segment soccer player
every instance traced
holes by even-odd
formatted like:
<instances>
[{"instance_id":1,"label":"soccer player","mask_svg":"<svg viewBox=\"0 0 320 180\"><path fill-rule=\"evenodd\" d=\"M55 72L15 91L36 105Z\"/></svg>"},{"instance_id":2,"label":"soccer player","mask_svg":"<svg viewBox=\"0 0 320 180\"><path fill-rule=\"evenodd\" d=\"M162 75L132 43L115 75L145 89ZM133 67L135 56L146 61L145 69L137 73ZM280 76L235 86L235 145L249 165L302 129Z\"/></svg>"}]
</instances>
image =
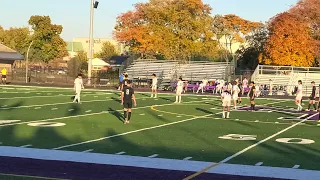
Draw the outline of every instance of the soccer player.
<instances>
[{"instance_id":1,"label":"soccer player","mask_svg":"<svg viewBox=\"0 0 320 180\"><path fill-rule=\"evenodd\" d=\"M129 79L128 78L128 74L125 74L124 79L123 79L121 87L121 91L123 91L123 88L127 86L127 83Z\"/></svg>"},{"instance_id":2,"label":"soccer player","mask_svg":"<svg viewBox=\"0 0 320 180\"><path fill-rule=\"evenodd\" d=\"M302 111L303 109L302 105L301 107L301 102L303 94L302 89L302 82L300 79L298 82L298 87L296 95L295 104L298 106L297 111Z\"/></svg>"},{"instance_id":3,"label":"soccer player","mask_svg":"<svg viewBox=\"0 0 320 180\"><path fill-rule=\"evenodd\" d=\"M76 101L79 105L81 103L80 100L80 94L82 89L84 89L83 83L82 76L81 74L78 74L78 77L75 79L74 84L74 91L76 94L73 102L75 103Z\"/></svg>"},{"instance_id":4,"label":"soccer player","mask_svg":"<svg viewBox=\"0 0 320 180\"><path fill-rule=\"evenodd\" d=\"M238 103L241 104L242 102L242 95L243 95L241 90L242 88L242 84L238 82L237 85L239 89L238 98Z\"/></svg>"},{"instance_id":5,"label":"soccer player","mask_svg":"<svg viewBox=\"0 0 320 180\"><path fill-rule=\"evenodd\" d=\"M311 111L310 110L311 105L313 105L314 109L315 112L317 109L315 104L316 94L316 88L315 83L313 80L311 83L312 87L312 91L310 96L309 99L309 103L307 111Z\"/></svg>"},{"instance_id":6,"label":"soccer player","mask_svg":"<svg viewBox=\"0 0 320 180\"><path fill-rule=\"evenodd\" d=\"M177 83L176 92L176 99L175 103L181 103L181 98L183 90L184 82L183 82L181 77L180 77Z\"/></svg>"},{"instance_id":7,"label":"soccer player","mask_svg":"<svg viewBox=\"0 0 320 180\"><path fill-rule=\"evenodd\" d=\"M225 88L223 93L221 94L222 106L222 114L223 112L222 118L226 118L229 119L230 112L231 100L231 95L229 91ZM225 114L226 110L227 112L225 116Z\"/></svg>"},{"instance_id":8,"label":"soccer player","mask_svg":"<svg viewBox=\"0 0 320 180\"><path fill-rule=\"evenodd\" d=\"M255 104L254 99L255 101L255 96L256 92L254 91L256 91L254 82L252 81L250 84L250 89L248 94L249 96L251 108L252 111L256 110L255 109Z\"/></svg>"},{"instance_id":9,"label":"soccer player","mask_svg":"<svg viewBox=\"0 0 320 180\"><path fill-rule=\"evenodd\" d=\"M129 124L130 122L132 110L132 100L136 108L136 100L133 88L132 87L132 83L129 79L127 82L127 84L123 89L121 95L121 104L123 105L124 109L124 124Z\"/></svg>"},{"instance_id":10,"label":"soccer player","mask_svg":"<svg viewBox=\"0 0 320 180\"><path fill-rule=\"evenodd\" d=\"M237 81L235 81L233 86L232 89L232 96L234 103L234 109L237 109L237 106L238 96L240 92L240 90L238 86Z\"/></svg>"},{"instance_id":11,"label":"soccer player","mask_svg":"<svg viewBox=\"0 0 320 180\"><path fill-rule=\"evenodd\" d=\"M1 72L2 76L1 78L2 82L2 84L6 84L6 80L7 72L6 68L3 68Z\"/></svg>"},{"instance_id":12,"label":"soccer player","mask_svg":"<svg viewBox=\"0 0 320 180\"><path fill-rule=\"evenodd\" d=\"M248 88L248 81L246 77L245 76L242 82L242 94L244 94L246 88Z\"/></svg>"},{"instance_id":13,"label":"soccer player","mask_svg":"<svg viewBox=\"0 0 320 180\"><path fill-rule=\"evenodd\" d=\"M158 80L156 76L156 74L152 74L152 85L151 90L152 88L151 98L157 98L157 88Z\"/></svg>"},{"instance_id":14,"label":"soccer player","mask_svg":"<svg viewBox=\"0 0 320 180\"><path fill-rule=\"evenodd\" d=\"M204 93L204 87L206 87L208 83L208 80L207 79L203 79L202 82L199 87L196 93L200 93L199 92L201 88L202 93Z\"/></svg>"}]
</instances>

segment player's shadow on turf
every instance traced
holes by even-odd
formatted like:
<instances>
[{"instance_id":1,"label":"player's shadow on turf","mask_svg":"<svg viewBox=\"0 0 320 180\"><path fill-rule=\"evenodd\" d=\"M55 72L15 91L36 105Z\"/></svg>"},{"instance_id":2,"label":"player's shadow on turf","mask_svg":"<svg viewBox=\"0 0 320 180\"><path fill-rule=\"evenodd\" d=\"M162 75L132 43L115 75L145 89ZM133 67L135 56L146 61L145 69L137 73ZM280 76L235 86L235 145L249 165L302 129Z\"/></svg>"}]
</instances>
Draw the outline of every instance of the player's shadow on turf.
<instances>
[{"instance_id":1,"label":"player's shadow on turf","mask_svg":"<svg viewBox=\"0 0 320 180\"><path fill-rule=\"evenodd\" d=\"M210 114L215 115L215 113L207 110L205 109L200 108L196 108L196 110L203 112L207 114Z\"/></svg>"},{"instance_id":2,"label":"player's shadow on turf","mask_svg":"<svg viewBox=\"0 0 320 180\"><path fill-rule=\"evenodd\" d=\"M78 104L71 104L68 109L67 114L69 116L71 116L78 115L81 109L80 108Z\"/></svg>"},{"instance_id":3,"label":"player's shadow on turf","mask_svg":"<svg viewBox=\"0 0 320 180\"><path fill-rule=\"evenodd\" d=\"M165 97L161 97L159 98L167 101L174 102L174 101L175 100L171 99Z\"/></svg>"},{"instance_id":4,"label":"player's shadow on turf","mask_svg":"<svg viewBox=\"0 0 320 180\"><path fill-rule=\"evenodd\" d=\"M13 103L15 104L8 105L4 102L8 101L6 99L2 99L0 102L0 111L9 111L14 110L14 109L23 105L24 105L24 102L20 100L20 101ZM5 107L2 106L6 105L5 106Z\"/></svg>"},{"instance_id":5,"label":"player's shadow on turf","mask_svg":"<svg viewBox=\"0 0 320 180\"><path fill-rule=\"evenodd\" d=\"M111 108L108 109L108 110L110 114L116 117L119 121L123 122L124 120L124 119L123 115L119 112Z\"/></svg>"},{"instance_id":6,"label":"player's shadow on turf","mask_svg":"<svg viewBox=\"0 0 320 180\"><path fill-rule=\"evenodd\" d=\"M117 102L120 103L121 103L121 102L120 98L111 97L112 100Z\"/></svg>"}]
</instances>

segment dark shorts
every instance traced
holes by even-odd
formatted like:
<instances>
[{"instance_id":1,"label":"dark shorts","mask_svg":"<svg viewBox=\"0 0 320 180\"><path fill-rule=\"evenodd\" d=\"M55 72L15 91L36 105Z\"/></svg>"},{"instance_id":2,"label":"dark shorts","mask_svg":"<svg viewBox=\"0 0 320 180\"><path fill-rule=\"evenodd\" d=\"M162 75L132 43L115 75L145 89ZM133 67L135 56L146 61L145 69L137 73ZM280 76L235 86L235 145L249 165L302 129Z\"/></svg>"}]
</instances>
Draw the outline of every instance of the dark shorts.
<instances>
[{"instance_id":1,"label":"dark shorts","mask_svg":"<svg viewBox=\"0 0 320 180\"><path fill-rule=\"evenodd\" d=\"M310 96L309 99L311 100L315 100L315 97Z\"/></svg>"},{"instance_id":2,"label":"dark shorts","mask_svg":"<svg viewBox=\"0 0 320 180\"><path fill-rule=\"evenodd\" d=\"M6 75L2 75L2 78L6 78Z\"/></svg>"},{"instance_id":3,"label":"dark shorts","mask_svg":"<svg viewBox=\"0 0 320 180\"><path fill-rule=\"evenodd\" d=\"M130 101L124 101L123 106L125 109L131 109L133 106L132 100Z\"/></svg>"},{"instance_id":4,"label":"dark shorts","mask_svg":"<svg viewBox=\"0 0 320 180\"><path fill-rule=\"evenodd\" d=\"M242 93L240 93L242 92L238 93L238 97L242 97Z\"/></svg>"}]
</instances>

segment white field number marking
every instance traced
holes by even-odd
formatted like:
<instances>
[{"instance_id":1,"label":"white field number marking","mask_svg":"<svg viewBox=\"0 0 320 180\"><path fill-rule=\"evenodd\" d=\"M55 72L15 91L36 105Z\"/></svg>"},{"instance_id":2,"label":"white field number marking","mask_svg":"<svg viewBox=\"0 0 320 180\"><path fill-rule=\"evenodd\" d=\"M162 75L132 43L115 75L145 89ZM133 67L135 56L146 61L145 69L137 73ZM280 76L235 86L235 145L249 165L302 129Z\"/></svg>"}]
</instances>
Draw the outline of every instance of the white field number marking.
<instances>
[{"instance_id":1,"label":"white field number marking","mask_svg":"<svg viewBox=\"0 0 320 180\"><path fill-rule=\"evenodd\" d=\"M53 122L36 122L32 123L29 123L28 126L32 126L43 127L56 127L63 126L67 125L65 123Z\"/></svg>"},{"instance_id":2,"label":"white field number marking","mask_svg":"<svg viewBox=\"0 0 320 180\"><path fill-rule=\"evenodd\" d=\"M240 141L247 140L256 140L256 137L258 136L254 135L250 135L234 134L230 134L222 136L218 137L221 139L234 140L242 140Z\"/></svg>"},{"instance_id":3,"label":"white field number marking","mask_svg":"<svg viewBox=\"0 0 320 180\"><path fill-rule=\"evenodd\" d=\"M316 142L313 140L308 139L296 138L280 138L275 140L278 142L289 144L311 144Z\"/></svg>"},{"instance_id":4,"label":"white field number marking","mask_svg":"<svg viewBox=\"0 0 320 180\"><path fill-rule=\"evenodd\" d=\"M219 137L220 139L235 140L249 141L250 140L256 140L257 136L258 135L252 135L234 134L230 134L222 136ZM276 139L276 142L291 144L311 144L316 142L314 140L298 138L278 138L280 139Z\"/></svg>"}]
</instances>

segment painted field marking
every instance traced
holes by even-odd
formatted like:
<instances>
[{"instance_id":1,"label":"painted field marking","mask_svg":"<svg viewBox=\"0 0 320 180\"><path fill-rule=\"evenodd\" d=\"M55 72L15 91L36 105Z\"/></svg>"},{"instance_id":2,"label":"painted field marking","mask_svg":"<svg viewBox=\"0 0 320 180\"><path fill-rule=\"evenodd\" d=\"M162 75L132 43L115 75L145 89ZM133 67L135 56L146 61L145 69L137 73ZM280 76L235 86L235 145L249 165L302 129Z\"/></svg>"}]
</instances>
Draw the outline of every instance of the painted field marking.
<instances>
[{"instance_id":1,"label":"painted field marking","mask_svg":"<svg viewBox=\"0 0 320 180\"><path fill-rule=\"evenodd\" d=\"M89 149L81 152L87 153L88 152L92 152L93 150L94 149Z\"/></svg>"},{"instance_id":2,"label":"painted field marking","mask_svg":"<svg viewBox=\"0 0 320 180\"><path fill-rule=\"evenodd\" d=\"M84 111L87 113L92 112L92 110L86 110L88 111Z\"/></svg>"},{"instance_id":3,"label":"painted field marking","mask_svg":"<svg viewBox=\"0 0 320 180\"><path fill-rule=\"evenodd\" d=\"M289 130L302 123L315 116L319 114L320 113L317 113L305 119L290 126L268 137L252 145L251 145L244 149L234 154L233 155L226 158L218 163L215 163L207 167L206 167L200 171L197 172L185 178L184 180L189 180L194 178L206 172L211 169L220 165L226 163L232 159L240 155L257 146L279 135Z\"/></svg>"},{"instance_id":4,"label":"painted field marking","mask_svg":"<svg viewBox=\"0 0 320 180\"><path fill-rule=\"evenodd\" d=\"M33 109L41 109L41 107L36 107Z\"/></svg>"},{"instance_id":5,"label":"painted field marking","mask_svg":"<svg viewBox=\"0 0 320 180\"><path fill-rule=\"evenodd\" d=\"M151 158L154 158L158 156L158 154L154 154L147 157Z\"/></svg>"},{"instance_id":6,"label":"painted field marking","mask_svg":"<svg viewBox=\"0 0 320 180\"><path fill-rule=\"evenodd\" d=\"M40 98L44 97L49 98L56 98L56 96L49 95L51 96L32 96L20 97L16 97L4 98L0 98L1 99L25 99L36 98ZM74 95L75 94L67 94L69 95L62 94L57 95L60 97L69 96L70 97ZM90 95L97 95L95 94L87 94Z\"/></svg>"},{"instance_id":7,"label":"painted field marking","mask_svg":"<svg viewBox=\"0 0 320 180\"><path fill-rule=\"evenodd\" d=\"M139 130L130 131L123 133L118 134L110 136L103 137L98 139L95 139L78 143L76 143L68 145L62 146L55 148L52 149L56 150L62 149L66 148L80 145L85 144L86 144L99 141L116 137L118 137L126 135L131 134L148 130L164 127L168 126L185 122L191 121L196 119L203 118L209 116L211 116L211 114L210 114L202 116L196 117L195 117L187 119L164 124L150 127L146 128L138 129Z\"/></svg>"},{"instance_id":8,"label":"painted field marking","mask_svg":"<svg viewBox=\"0 0 320 180\"><path fill-rule=\"evenodd\" d=\"M189 160L193 158L191 157L187 157L182 160Z\"/></svg>"},{"instance_id":9,"label":"painted field marking","mask_svg":"<svg viewBox=\"0 0 320 180\"><path fill-rule=\"evenodd\" d=\"M69 112L74 111L74 109L70 109L68 110Z\"/></svg>"},{"instance_id":10,"label":"painted field marking","mask_svg":"<svg viewBox=\"0 0 320 180\"><path fill-rule=\"evenodd\" d=\"M28 144L27 145L19 146L23 148L31 147L33 145Z\"/></svg>"},{"instance_id":11,"label":"painted field marking","mask_svg":"<svg viewBox=\"0 0 320 180\"><path fill-rule=\"evenodd\" d=\"M60 105L71 104L75 104L71 101L69 102L57 103L47 104L31 105L24 106L12 107L7 107L9 105L5 105L1 107L6 107L8 108L0 108L0 110L3 109L12 109L25 108L43 106L47 106ZM113 101L111 100L113 99L109 99L107 100L95 100L85 101L81 101L81 103L97 102ZM137 100L139 99L141 98L137 98Z\"/></svg>"},{"instance_id":12,"label":"painted field marking","mask_svg":"<svg viewBox=\"0 0 320 180\"><path fill-rule=\"evenodd\" d=\"M260 166L264 163L263 162L259 162L254 165L256 166Z\"/></svg>"},{"instance_id":13,"label":"painted field marking","mask_svg":"<svg viewBox=\"0 0 320 180\"><path fill-rule=\"evenodd\" d=\"M39 120L25 122L6 124L0 125L0 127L4 126L8 126L24 124L34 123L43 122L59 120L66 119L82 117L97 115L108 113L110 112L106 111L102 111L102 112L86 114L79 115L69 116L60 117L47 119ZM150 106L145 106L133 108L131 109L141 109L153 107L154 105ZM174 104L170 103L169 104L165 104L157 105L155 106L169 106ZM185 102L188 103L203 102L201 101L191 101L189 102ZM120 110L115 110L118 111L123 111L123 109L118 109ZM194 115L193 117L195 117Z\"/></svg>"},{"instance_id":14,"label":"painted field marking","mask_svg":"<svg viewBox=\"0 0 320 180\"><path fill-rule=\"evenodd\" d=\"M116 155L121 155L127 153L123 151L121 152L116 153Z\"/></svg>"},{"instance_id":15,"label":"painted field marking","mask_svg":"<svg viewBox=\"0 0 320 180\"><path fill-rule=\"evenodd\" d=\"M2 105L4 106L0 106L3 107L7 107L9 105Z\"/></svg>"},{"instance_id":16,"label":"painted field marking","mask_svg":"<svg viewBox=\"0 0 320 180\"><path fill-rule=\"evenodd\" d=\"M175 116L179 118L183 116Z\"/></svg>"},{"instance_id":17,"label":"painted field marking","mask_svg":"<svg viewBox=\"0 0 320 180\"><path fill-rule=\"evenodd\" d=\"M141 114L138 115L144 116L146 114L143 113Z\"/></svg>"},{"instance_id":18,"label":"painted field marking","mask_svg":"<svg viewBox=\"0 0 320 180\"><path fill-rule=\"evenodd\" d=\"M57 110L59 108L53 108L50 110Z\"/></svg>"},{"instance_id":19,"label":"painted field marking","mask_svg":"<svg viewBox=\"0 0 320 180\"><path fill-rule=\"evenodd\" d=\"M162 115L157 115L160 117L164 116L161 114Z\"/></svg>"},{"instance_id":20,"label":"painted field marking","mask_svg":"<svg viewBox=\"0 0 320 180\"><path fill-rule=\"evenodd\" d=\"M291 168L296 169L297 169L301 166L299 165L295 165Z\"/></svg>"}]
</instances>

